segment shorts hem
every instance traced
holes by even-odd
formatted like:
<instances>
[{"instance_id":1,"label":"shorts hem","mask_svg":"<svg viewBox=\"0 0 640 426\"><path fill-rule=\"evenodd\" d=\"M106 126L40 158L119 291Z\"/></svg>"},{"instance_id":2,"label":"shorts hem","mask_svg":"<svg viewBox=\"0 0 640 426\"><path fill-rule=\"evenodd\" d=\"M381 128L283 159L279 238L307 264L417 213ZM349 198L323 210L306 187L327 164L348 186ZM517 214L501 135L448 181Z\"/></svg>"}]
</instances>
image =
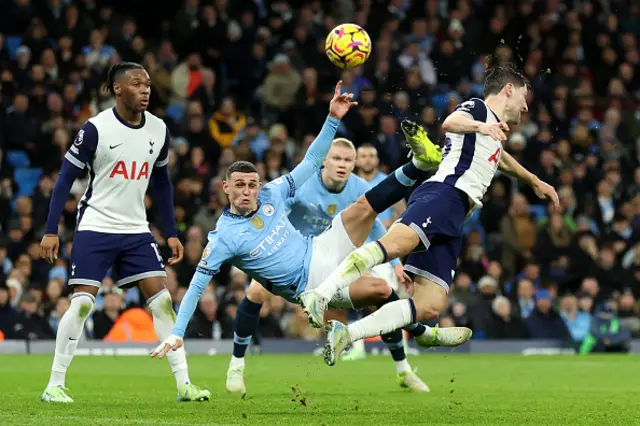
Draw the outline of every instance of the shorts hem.
<instances>
[{"instance_id":1,"label":"shorts hem","mask_svg":"<svg viewBox=\"0 0 640 426\"><path fill-rule=\"evenodd\" d=\"M425 250L429 248L431 243L429 239L424 232L420 226L414 223L409 223L409 227L416 232L424 246Z\"/></svg>"},{"instance_id":2,"label":"shorts hem","mask_svg":"<svg viewBox=\"0 0 640 426\"><path fill-rule=\"evenodd\" d=\"M435 275L431 273L415 267L411 265L405 265L404 269L407 271L425 278L444 288L447 294L449 293L450 287L445 281Z\"/></svg>"},{"instance_id":3,"label":"shorts hem","mask_svg":"<svg viewBox=\"0 0 640 426\"><path fill-rule=\"evenodd\" d=\"M91 286L100 287L102 286L102 282L100 281L88 279L78 278L73 278L68 280L68 285L86 285Z\"/></svg>"},{"instance_id":4,"label":"shorts hem","mask_svg":"<svg viewBox=\"0 0 640 426\"><path fill-rule=\"evenodd\" d=\"M150 271L146 272L140 273L123 278L117 281L117 285L120 286L126 285L131 283L137 281L147 278L154 277L166 277L167 275L165 271Z\"/></svg>"}]
</instances>

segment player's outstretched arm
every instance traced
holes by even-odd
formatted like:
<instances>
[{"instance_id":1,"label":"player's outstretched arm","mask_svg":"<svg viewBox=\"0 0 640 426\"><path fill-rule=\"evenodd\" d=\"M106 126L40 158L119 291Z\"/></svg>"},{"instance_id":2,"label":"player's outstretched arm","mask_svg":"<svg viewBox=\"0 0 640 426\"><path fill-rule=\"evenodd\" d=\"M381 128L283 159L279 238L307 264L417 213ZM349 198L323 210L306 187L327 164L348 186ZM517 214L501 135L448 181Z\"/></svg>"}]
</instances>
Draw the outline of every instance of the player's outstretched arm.
<instances>
[{"instance_id":1,"label":"player's outstretched arm","mask_svg":"<svg viewBox=\"0 0 640 426\"><path fill-rule=\"evenodd\" d=\"M290 174L296 189L301 186L320 169L332 143L340 121L344 116L358 102L352 102L353 94L349 93L341 94L342 81L339 81L335 88L334 96L330 103L329 114L319 134L309 148L302 161Z\"/></svg>"},{"instance_id":2,"label":"player's outstretched arm","mask_svg":"<svg viewBox=\"0 0 640 426\"><path fill-rule=\"evenodd\" d=\"M550 185L540 180L537 176L530 172L524 167L512 156L507 151L503 150L500 158L499 169L503 172L519 179L525 182L531 186L538 197L542 199L550 199L555 209L559 208L559 198L554 188Z\"/></svg>"}]
</instances>

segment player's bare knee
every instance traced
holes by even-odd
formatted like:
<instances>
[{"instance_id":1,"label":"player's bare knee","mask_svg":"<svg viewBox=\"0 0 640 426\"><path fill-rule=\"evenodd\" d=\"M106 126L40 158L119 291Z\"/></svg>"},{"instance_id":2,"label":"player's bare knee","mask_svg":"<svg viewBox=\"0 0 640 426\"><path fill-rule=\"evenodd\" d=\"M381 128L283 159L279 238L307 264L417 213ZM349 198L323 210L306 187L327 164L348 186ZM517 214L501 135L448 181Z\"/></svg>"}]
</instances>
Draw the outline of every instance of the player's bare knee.
<instances>
[{"instance_id":1,"label":"player's bare knee","mask_svg":"<svg viewBox=\"0 0 640 426\"><path fill-rule=\"evenodd\" d=\"M370 285L370 292L374 297L380 301L387 300L391 294L392 289L385 280L378 278L371 278Z\"/></svg>"},{"instance_id":2,"label":"player's bare knee","mask_svg":"<svg viewBox=\"0 0 640 426\"><path fill-rule=\"evenodd\" d=\"M429 303L423 304L415 303L416 314L417 320L421 322L425 321L429 321L434 319L438 317L440 313L440 309L433 305Z\"/></svg>"},{"instance_id":3,"label":"player's bare knee","mask_svg":"<svg viewBox=\"0 0 640 426\"><path fill-rule=\"evenodd\" d=\"M253 303L258 304L264 304L268 300L271 295L267 290L262 287L258 282L252 281L247 290L246 295L247 299Z\"/></svg>"},{"instance_id":4,"label":"player's bare knee","mask_svg":"<svg viewBox=\"0 0 640 426\"><path fill-rule=\"evenodd\" d=\"M358 221L374 220L376 218L377 214L372 208L371 206L364 196L360 196L351 206L342 212L343 216L343 220L350 220L350 219Z\"/></svg>"}]
</instances>

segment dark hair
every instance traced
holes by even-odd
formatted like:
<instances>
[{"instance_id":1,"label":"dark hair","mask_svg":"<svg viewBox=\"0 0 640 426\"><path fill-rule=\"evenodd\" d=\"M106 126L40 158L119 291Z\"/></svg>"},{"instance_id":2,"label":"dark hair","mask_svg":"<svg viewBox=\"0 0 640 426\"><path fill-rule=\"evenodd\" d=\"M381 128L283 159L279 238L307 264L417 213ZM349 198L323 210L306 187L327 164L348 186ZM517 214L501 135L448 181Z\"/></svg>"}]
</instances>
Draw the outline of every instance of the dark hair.
<instances>
[{"instance_id":1,"label":"dark hair","mask_svg":"<svg viewBox=\"0 0 640 426\"><path fill-rule=\"evenodd\" d=\"M526 76L513 64L507 64L503 65L497 65L488 69L485 77L484 92L485 98L491 95L498 94L508 83L512 83L515 87L526 87L530 89L530 85Z\"/></svg>"},{"instance_id":2,"label":"dark hair","mask_svg":"<svg viewBox=\"0 0 640 426\"><path fill-rule=\"evenodd\" d=\"M135 69L145 69L141 64L133 62L122 62L112 65L108 72L106 81L104 85L104 89L111 93L115 95L114 85L127 71Z\"/></svg>"},{"instance_id":3,"label":"dark hair","mask_svg":"<svg viewBox=\"0 0 640 426\"><path fill-rule=\"evenodd\" d=\"M245 173L259 173L256 167L253 163L246 161L236 161L229 166L226 172L226 179L228 180L232 173L236 172Z\"/></svg>"}]
</instances>

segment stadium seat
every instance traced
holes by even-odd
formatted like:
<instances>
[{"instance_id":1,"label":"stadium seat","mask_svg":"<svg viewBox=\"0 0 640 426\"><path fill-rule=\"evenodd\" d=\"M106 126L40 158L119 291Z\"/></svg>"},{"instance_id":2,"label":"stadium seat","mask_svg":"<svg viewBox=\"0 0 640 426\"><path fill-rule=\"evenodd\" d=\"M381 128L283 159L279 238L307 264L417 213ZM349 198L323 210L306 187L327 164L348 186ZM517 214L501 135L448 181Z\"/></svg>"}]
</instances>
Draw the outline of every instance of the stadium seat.
<instances>
[{"instance_id":1,"label":"stadium seat","mask_svg":"<svg viewBox=\"0 0 640 426\"><path fill-rule=\"evenodd\" d=\"M15 170L15 174L14 176L15 180L18 185L18 191L16 197L26 196L30 196L32 195L42 173L42 169L38 168L19 168Z\"/></svg>"},{"instance_id":2,"label":"stadium seat","mask_svg":"<svg viewBox=\"0 0 640 426\"><path fill-rule=\"evenodd\" d=\"M167 106L165 113L175 122L178 122L181 118L185 109L182 106L177 104Z\"/></svg>"},{"instance_id":3,"label":"stadium seat","mask_svg":"<svg viewBox=\"0 0 640 426\"><path fill-rule=\"evenodd\" d=\"M534 222L537 222L546 217L547 215L546 207L541 205L531 205L529 208L529 212L534 215Z\"/></svg>"},{"instance_id":4,"label":"stadium seat","mask_svg":"<svg viewBox=\"0 0 640 426\"><path fill-rule=\"evenodd\" d=\"M431 97L431 101L434 108L436 110L438 115L439 115L443 114L446 110L448 102L448 98L446 94L435 94Z\"/></svg>"},{"instance_id":5,"label":"stadium seat","mask_svg":"<svg viewBox=\"0 0 640 426\"><path fill-rule=\"evenodd\" d=\"M5 40L5 42L9 55L10 59L15 59L16 54L17 50L20 46L22 43L22 37L20 36L7 36Z\"/></svg>"},{"instance_id":6,"label":"stadium seat","mask_svg":"<svg viewBox=\"0 0 640 426\"><path fill-rule=\"evenodd\" d=\"M26 152L17 150L7 151L7 160L10 165L14 168L18 169L19 168L27 168L30 164L30 160Z\"/></svg>"}]
</instances>

